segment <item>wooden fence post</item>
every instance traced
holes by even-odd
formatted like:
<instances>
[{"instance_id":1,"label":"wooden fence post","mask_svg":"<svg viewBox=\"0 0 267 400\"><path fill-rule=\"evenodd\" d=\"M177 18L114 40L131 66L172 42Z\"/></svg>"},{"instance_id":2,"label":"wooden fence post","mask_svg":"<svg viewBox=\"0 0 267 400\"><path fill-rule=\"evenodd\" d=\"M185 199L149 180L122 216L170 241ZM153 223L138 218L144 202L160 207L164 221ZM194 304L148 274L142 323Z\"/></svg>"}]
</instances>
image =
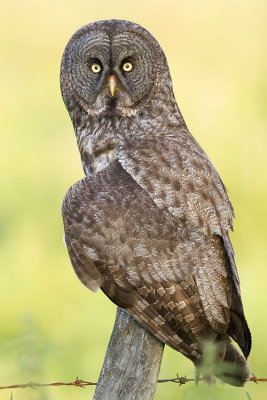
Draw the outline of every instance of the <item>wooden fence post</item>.
<instances>
[{"instance_id":1,"label":"wooden fence post","mask_svg":"<svg viewBox=\"0 0 267 400\"><path fill-rule=\"evenodd\" d=\"M103 366L98 381L93 400L152 400L154 397L164 348L164 344L157 339L141 326L125 311L118 307L115 323L107 350Z\"/></svg>"}]
</instances>

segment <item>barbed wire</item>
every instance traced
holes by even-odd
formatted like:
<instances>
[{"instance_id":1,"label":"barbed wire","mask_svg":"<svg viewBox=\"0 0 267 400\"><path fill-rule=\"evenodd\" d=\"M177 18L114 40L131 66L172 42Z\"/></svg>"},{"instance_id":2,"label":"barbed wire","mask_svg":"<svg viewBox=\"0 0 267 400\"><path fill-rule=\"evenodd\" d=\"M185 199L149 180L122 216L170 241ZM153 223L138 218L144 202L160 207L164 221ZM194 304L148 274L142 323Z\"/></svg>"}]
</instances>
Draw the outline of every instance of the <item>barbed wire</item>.
<instances>
[{"instance_id":1,"label":"barbed wire","mask_svg":"<svg viewBox=\"0 0 267 400\"><path fill-rule=\"evenodd\" d=\"M194 382L195 380L196 379L192 378L181 377L177 374L176 378L170 379L166 379L158 380L158 384L159 383L171 382L179 384L179 386L180 386L188 382ZM252 382L256 383L263 382L267 382L267 378L257 378L254 374L246 381L248 382ZM203 379L202 378L198 378L198 381L203 381Z\"/></svg>"},{"instance_id":2,"label":"barbed wire","mask_svg":"<svg viewBox=\"0 0 267 400\"><path fill-rule=\"evenodd\" d=\"M81 387L83 388L89 386L94 386L98 384L95 382L91 382L82 380L77 377L75 381L71 382L66 382L68 383L63 382L43 383L39 383L31 382L24 384L18 384L6 386L0 386L0 390L6 389L29 388L35 389L39 387L58 386L70 386ZM171 382L176 383L180 386L189 382L193 382L196 380L193 378L186 378L186 376L180 376L177 374L178 375L174 378L170 379L162 379L158 380L158 383L164 383ZM267 382L267 378L258 378L253 374L248 381L249 382L259 383L260 382ZM202 381L201 377L199 380Z\"/></svg>"},{"instance_id":3,"label":"barbed wire","mask_svg":"<svg viewBox=\"0 0 267 400\"><path fill-rule=\"evenodd\" d=\"M38 387L57 386L69 386L84 387L94 385L98 383L81 380L77 377L75 381L66 383L64 382L43 383L39 383L31 382L24 384L18 384L6 386L0 386L0 390L3 389L7 389L26 388L30 388L34 389Z\"/></svg>"}]
</instances>

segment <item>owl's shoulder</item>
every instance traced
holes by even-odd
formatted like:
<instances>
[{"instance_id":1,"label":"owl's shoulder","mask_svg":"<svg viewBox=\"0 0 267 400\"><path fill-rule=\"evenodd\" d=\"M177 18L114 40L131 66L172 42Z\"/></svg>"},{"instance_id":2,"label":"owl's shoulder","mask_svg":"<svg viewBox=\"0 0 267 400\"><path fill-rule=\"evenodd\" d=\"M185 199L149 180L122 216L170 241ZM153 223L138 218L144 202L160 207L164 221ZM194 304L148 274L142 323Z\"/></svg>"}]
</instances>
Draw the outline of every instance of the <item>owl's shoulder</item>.
<instances>
[{"instance_id":1,"label":"owl's shoulder","mask_svg":"<svg viewBox=\"0 0 267 400\"><path fill-rule=\"evenodd\" d=\"M189 132L168 134L145 138L137 142L133 142L119 153L118 157L123 167L152 198L159 208L165 209L177 218L185 220L190 224L208 234L218 233L223 236L232 226L234 212L225 187L217 172L204 151L190 134Z\"/></svg>"},{"instance_id":2,"label":"owl's shoulder","mask_svg":"<svg viewBox=\"0 0 267 400\"><path fill-rule=\"evenodd\" d=\"M77 220L84 219L86 215L108 215L114 217L121 212L128 212L129 208L134 209L139 204L141 213L143 207L148 207L153 210L153 204L151 197L139 186L137 182L121 165L116 159L106 168L94 174L85 177L74 184L69 188L63 200L61 209L64 220L68 217ZM154 211L156 207L154 204Z\"/></svg>"},{"instance_id":3,"label":"owl's shoulder","mask_svg":"<svg viewBox=\"0 0 267 400\"><path fill-rule=\"evenodd\" d=\"M80 209L81 203L85 194L85 190L87 193L87 189L86 178L83 178L72 185L67 191L63 199L61 207L61 211L63 215L66 214L70 214L74 211Z\"/></svg>"}]
</instances>

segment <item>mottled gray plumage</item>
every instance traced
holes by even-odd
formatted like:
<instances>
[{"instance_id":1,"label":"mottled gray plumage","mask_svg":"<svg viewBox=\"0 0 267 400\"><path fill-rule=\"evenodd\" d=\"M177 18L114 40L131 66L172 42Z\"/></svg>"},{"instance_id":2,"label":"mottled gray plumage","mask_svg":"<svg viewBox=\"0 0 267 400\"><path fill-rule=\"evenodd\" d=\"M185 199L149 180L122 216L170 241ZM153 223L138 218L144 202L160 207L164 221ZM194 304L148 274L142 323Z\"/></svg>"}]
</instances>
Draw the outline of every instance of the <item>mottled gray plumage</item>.
<instances>
[{"instance_id":1,"label":"mottled gray plumage","mask_svg":"<svg viewBox=\"0 0 267 400\"><path fill-rule=\"evenodd\" d=\"M233 209L219 175L204 152L189 132L174 98L171 79L165 55L156 40L143 28L132 22L112 20L98 22L85 26L76 32L67 45L63 56L61 70L61 87L64 101L73 123L86 177L72 186L66 194L62 207L65 231L65 240L74 269L79 278L89 289L96 291L100 288L115 303L124 308L143 326L165 343L182 353L197 364L201 357L201 340L222 341L225 345L220 355L221 360L234 362L238 367L221 378L240 386L249 378L250 370L245 359L230 342L230 336L237 342L245 357L249 355L251 344L250 334L244 315L233 251L228 233L232 228ZM114 96L109 86L113 78L117 82ZM131 63L131 71L124 70L125 63ZM93 72L95 63L99 72Z\"/></svg>"}]
</instances>

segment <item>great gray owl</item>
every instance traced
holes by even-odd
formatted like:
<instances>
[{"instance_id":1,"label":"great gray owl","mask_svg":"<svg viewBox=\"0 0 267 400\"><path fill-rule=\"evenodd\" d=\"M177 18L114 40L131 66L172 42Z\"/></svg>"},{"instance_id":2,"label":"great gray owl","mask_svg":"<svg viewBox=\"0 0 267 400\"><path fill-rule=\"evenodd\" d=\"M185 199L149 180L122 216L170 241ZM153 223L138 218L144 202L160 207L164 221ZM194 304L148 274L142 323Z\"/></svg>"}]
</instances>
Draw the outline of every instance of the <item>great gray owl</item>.
<instances>
[{"instance_id":1,"label":"great gray owl","mask_svg":"<svg viewBox=\"0 0 267 400\"><path fill-rule=\"evenodd\" d=\"M163 51L150 33L138 25L127 21L111 20L97 22L84 26L73 35L64 51L61 67L61 88L64 101L73 123L86 177L73 185L66 194L62 207L65 232L65 240L74 270L84 285L95 292L100 288L117 305L124 308L139 323L163 342L182 353L198 366L202 356L201 344L203 340L221 343L219 360L233 362L233 367L219 376L227 382L241 386L251 375L246 359L251 349L251 336L244 315L233 251L228 232L232 229L233 209L221 179L205 153L189 132L175 100L168 65ZM232 345L230 336L237 342L244 356Z\"/></svg>"}]
</instances>

